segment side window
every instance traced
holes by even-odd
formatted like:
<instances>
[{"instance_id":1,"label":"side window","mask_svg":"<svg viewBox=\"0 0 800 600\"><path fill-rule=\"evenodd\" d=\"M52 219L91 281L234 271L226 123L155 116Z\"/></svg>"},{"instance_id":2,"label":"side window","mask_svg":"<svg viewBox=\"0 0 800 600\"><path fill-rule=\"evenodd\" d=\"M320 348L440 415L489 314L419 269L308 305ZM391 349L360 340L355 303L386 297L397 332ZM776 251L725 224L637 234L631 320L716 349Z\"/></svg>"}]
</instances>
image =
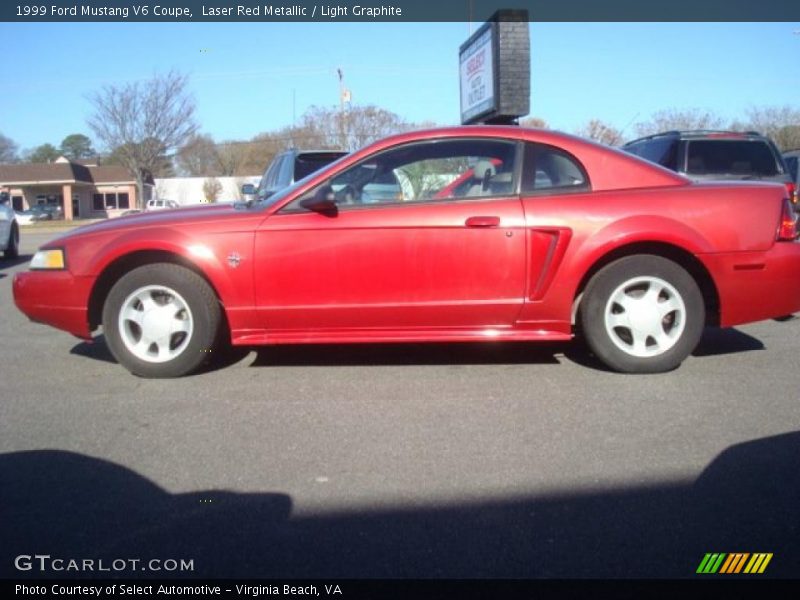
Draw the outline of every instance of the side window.
<instances>
[{"instance_id":1,"label":"side window","mask_svg":"<svg viewBox=\"0 0 800 600\"><path fill-rule=\"evenodd\" d=\"M345 170L287 206L284 210L299 210L301 202L307 198L322 195L331 198L341 207L410 202L437 201L474 198L507 196L514 193L514 169L516 146L515 142L475 139L455 139L413 143L383 152Z\"/></svg>"},{"instance_id":2,"label":"side window","mask_svg":"<svg viewBox=\"0 0 800 600\"><path fill-rule=\"evenodd\" d=\"M589 189L589 181L583 166L573 157L567 153L554 147L541 144L526 143L522 174L522 194L529 193L556 190L560 193L572 191L585 191Z\"/></svg>"},{"instance_id":3,"label":"side window","mask_svg":"<svg viewBox=\"0 0 800 600\"><path fill-rule=\"evenodd\" d=\"M258 193L259 197L265 197L268 192L274 191L276 187L275 183L280 166L283 162L283 158L281 155L277 155L270 164L264 174L259 184Z\"/></svg>"},{"instance_id":4,"label":"side window","mask_svg":"<svg viewBox=\"0 0 800 600\"><path fill-rule=\"evenodd\" d=\"M621 149L629 153L637 156L641 156L641 152L642 144L641 142L636 142L632 143L626 144Z\"/></svg>"},{"instance_id":5,"label":"side window","mask_svg":"<svg viewBox=\"0 0 800 600\"><path fill-rule=\"evenodd\" d=\"M281 164L277 175L277 179L272 189L276 189L285 187L291 184L294 179L294 159L292 155L285 155Z\"/></svg>"},{"instance_id":6,"label":"side window","mask_svg":"<svg viewBox=\"0 0 800 600\"><path fill-rule=\"evenodd\" d=\"M793 180L798 180L798 157L792 156L785 159L786 163Z\"/></svg>"},{"instance_id":7,"label":"side window","mask_svg":"<svg viewBox=\"0 0 800 600\"><path fill-rule=\"evenodd\" d=\"M278 156L275 167L271 175L269 183L269 189L274 191L275 189L280 187L280 178L285 164L287 160L287 156Z\"/></svg>"},{"instance_id":8,"label":"side window","mask_svg":"<svg viewBox=\"0 0 800 600\"><path fill-rule=\"evenodd\" d=\"M664 139L654 139L636 144L627 150L645 159L675 171L677 171L677 157L678 139L662 138Z\"/></svg>"}]
</instances>

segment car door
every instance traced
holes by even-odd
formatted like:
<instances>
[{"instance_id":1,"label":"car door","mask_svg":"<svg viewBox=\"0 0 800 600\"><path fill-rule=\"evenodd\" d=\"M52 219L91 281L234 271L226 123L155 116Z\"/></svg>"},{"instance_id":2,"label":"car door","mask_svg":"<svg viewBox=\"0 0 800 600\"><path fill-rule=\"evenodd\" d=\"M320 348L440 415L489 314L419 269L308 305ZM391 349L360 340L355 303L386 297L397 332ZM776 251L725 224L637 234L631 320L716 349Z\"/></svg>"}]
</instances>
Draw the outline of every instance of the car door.
<instances>
[{"instance_id":1,"label":"car door","mask_svg":"<svg viewBox=\"0 0 800 600\"><path fill-rule=\"evenodd\" d=\"M514 142L460 139L410 144L388 150L339 174L266 219L256 234L256 301L262 326L270 330L334 330L373 329L377 331L421 329L442 331L488 329L512 326L522 306L525 286L525 237L523 207L516 192L515 170L517 146ZM503 166L483 173L472 188L450 198L435 197L437 192L473 165L486 163L498 159ZM374 180L385 176L390 170L399 181L403 196L376 203L362 191ZM300 202L321 192L330 194L338 203L335 215L305 210Z\"/></svg>"},{"instance_id":2,"label":"car door","mask_svg":"<svg viewBox=\"0 0 800 600\"><path fill-rule=\"evenodd\" d=\"M5 249L10 242L11 227L14 216L14 212L5 203L0 206L0 249Z\"/></svg>"},{"instance_id":3,"label":"car door","mask_svg":"<svg viewBox=\"0 0 800 600\"><path fill-rule=\"evenodd\" d=\"M591 184L586 170L576 157L558 148L543 144L525 142L520 179L520 189L527 227L529 261L528 266L528 283L525 305L519 316L518 326L569 334L573 331L568 313L565 318L563 307L571 305L573 288L559 284L560 268L570 246L582 243L580 227L581 220L586 218L586 206L592 206Z\"/></svg>"}]
</instances>

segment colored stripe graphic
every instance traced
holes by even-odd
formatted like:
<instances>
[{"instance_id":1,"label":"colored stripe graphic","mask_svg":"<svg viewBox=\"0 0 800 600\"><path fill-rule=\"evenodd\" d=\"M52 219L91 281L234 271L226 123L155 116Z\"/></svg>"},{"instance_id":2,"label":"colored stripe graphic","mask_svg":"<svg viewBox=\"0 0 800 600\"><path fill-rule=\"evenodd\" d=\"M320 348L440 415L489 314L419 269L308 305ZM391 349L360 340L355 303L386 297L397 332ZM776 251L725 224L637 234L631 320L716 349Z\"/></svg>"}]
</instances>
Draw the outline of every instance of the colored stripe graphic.
<instances>
[{"instance_id":1,"label":"colored stripe graphic","mask_svg":"<svg viewBox=\"0 0 800 600\"><path fill-rule=\"evenodd\" d=\"M756 573L760 574L764 572L773 555L772 553L755 553L752 557L744 571L744 573Z\"/></svg>"},{"instance_id":2,"label":"colored stripe graphic","mask_svg":"<svg viewBox=\"0 0 800 600\"><path fill-rule=\"evenodd\" d=\"M732 574L733 573L739 573L744 566L745 562L750 555L747 553L733 553L728 555L728 558L725 562L720 570L720 573Z\"/></svg>"},{"instance_id":3,"label":"colored stripe graphic","mask_svg":"<svg viewBox=\"0 0 800 600\"><path fill-rule=\"evenodd\" d=\"M725 553L707 553L701 562L696 572L706 574L713 574L717 572L726 555Z\"/></svg>"},{"instance_id":4,"label":"colored stripe graphic","mask_svg":"<svg viewBox=\"0 0 800 600\"><path fill-rule=\"evenodd\" d=\"M706 553L703 558L696 571L699 574L738 574L742 573L749 574L762 574L773 557L773 553Z\"/></svg>"}]
</instances>

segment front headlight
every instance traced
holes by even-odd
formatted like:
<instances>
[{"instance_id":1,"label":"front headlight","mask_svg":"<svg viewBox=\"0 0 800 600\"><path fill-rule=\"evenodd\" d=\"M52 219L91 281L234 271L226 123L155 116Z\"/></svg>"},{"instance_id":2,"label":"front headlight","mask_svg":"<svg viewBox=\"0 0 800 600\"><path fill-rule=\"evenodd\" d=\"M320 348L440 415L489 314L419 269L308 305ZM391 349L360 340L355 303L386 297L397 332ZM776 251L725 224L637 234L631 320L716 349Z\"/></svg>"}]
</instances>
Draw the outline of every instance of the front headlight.
<instances>
[{"instance_id":1,"label":"front headlight","mask_svg":"<svg viewBox=\"0 0 800 600\"><path fill-rule=\"evenodd\" d=\"M59 248L59 249L38 250L31 260L30 267L32 269L64 269L65 265L64 250Z\"/></svg>"}]
</instances>

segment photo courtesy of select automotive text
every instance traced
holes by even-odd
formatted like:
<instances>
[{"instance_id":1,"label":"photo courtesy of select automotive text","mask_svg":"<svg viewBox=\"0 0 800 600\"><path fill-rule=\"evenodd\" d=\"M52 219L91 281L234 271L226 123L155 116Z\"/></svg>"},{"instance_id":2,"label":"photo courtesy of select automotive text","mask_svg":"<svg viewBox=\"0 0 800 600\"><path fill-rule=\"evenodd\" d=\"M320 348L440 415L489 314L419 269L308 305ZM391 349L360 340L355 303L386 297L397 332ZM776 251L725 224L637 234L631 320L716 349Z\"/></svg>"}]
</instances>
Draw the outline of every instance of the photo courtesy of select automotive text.
<instances>
[{"instance_id":1,"label":"photo courtesy of select automotive text","mask_svg":"<svg viewBox=\"0 0 800 600\"><path fill-rule=\"evenodd\" d=\"M271 2L263 0L52 0L0 6L0 586L10 598L78 597L416 599L644 598L685 596L779 598L800 593L800 2L785 0L636 3L625 0L364 0Z\"/></svg>"}]
</instances>

